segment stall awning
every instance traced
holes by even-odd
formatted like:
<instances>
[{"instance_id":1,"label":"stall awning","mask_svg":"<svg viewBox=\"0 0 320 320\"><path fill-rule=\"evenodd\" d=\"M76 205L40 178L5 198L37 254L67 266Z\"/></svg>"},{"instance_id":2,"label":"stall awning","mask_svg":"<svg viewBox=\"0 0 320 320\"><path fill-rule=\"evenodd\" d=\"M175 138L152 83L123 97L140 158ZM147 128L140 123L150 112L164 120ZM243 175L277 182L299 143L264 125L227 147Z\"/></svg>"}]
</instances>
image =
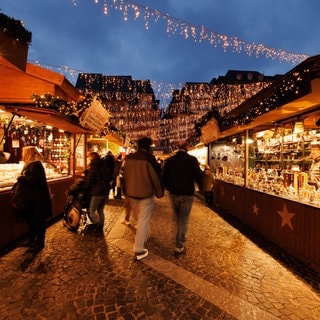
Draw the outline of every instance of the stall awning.
<instances>
[{"instance_id":1,"label":"stall awning","mask_svg":"<svg viewBox=\"0 0 320 320\"><path fill-rule=\"evenodd\" d=\"M117 133L113 132L110 133L105 136L105 140L106 139L110 142L114 143L118 145L123 146L124 144L123 138L120 137Z\"/></svg>"},{"instance_id":2,"label":"stall awning","mask_svg":"<svg viewBox=\"0 0 320 320\"><path fill-rule=\"evenodd\" d=\"M275 126L275 124L283 124L291 122L296 118L303 118L306 127L311 128L318 127L316 123L320 116L320 55L309 58L283 76L279 78L270 86L260 91L256 95L245 101L236 108L219 120L219 124L221 131L218 138L222 138L240 133L246 130L252 130L259 131L269 129ZM232 118L238 120L232 122Z\"/></svg>"},{"instance_id":3,"label":"stall awning","mask_svg":"<svg viewBox=\"0 0 320 320\"><path fill-rule=\"evenodd\" d=\"M32 106L26 105L0 105L7 111L18 115L26 117L32 120L40 122L44 124L52 126L70 133L79 133L85 134L83 133L93 134L89 129L84 128L78 124L74 122L67 117L55 110L41 108L37 108Z\"/></svg>"}]
</instances>

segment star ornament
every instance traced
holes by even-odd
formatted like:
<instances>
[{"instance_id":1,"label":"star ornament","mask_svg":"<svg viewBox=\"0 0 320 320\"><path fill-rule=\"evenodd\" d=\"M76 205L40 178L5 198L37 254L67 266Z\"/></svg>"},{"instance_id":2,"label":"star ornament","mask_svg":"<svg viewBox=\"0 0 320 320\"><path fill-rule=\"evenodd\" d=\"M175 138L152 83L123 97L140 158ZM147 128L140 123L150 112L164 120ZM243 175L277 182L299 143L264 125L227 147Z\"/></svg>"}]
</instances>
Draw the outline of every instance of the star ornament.
<instances>
[{"instance_id":1,"label":"star ornament","mask_svg":"<svg viewBox=\"0 0 320 320\"><path fill-rule=\"evenodd\" d=\"M277 211L277 212L280 216L282 220L281 226L282 228L286 225L288 225L292 231L293 230L294 230L292 225L291 220L295 215L296 214L288 212L287 208L285 203L284 203L282 211Z\"/></svg>"},{"instance_id":2,"label":"star ornament","mask_svg":"<svg viewBox=\"0 0 320 320\"><path fill-rule=\"evenodd\" d=\"M259 209L256 203L252 206L253 214L256 216L258 216L258 213Z\"/></svg>"}]
</instances>

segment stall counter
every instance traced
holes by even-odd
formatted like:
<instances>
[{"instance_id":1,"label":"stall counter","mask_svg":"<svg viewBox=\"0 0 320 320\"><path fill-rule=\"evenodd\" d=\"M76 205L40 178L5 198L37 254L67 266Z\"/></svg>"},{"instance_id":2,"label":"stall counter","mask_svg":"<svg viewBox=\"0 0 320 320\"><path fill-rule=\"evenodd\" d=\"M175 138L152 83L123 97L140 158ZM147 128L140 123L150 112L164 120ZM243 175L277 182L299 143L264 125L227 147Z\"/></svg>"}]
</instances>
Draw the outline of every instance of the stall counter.
<instances>
[{"instance_id":1,"label":"stall counter","mask_svg":"<svg viewBox=\"0 0 320 320\"><path fill-rule=\"evenodd\" d=\"M214 195L215 203L228 212L238 218L244 223L250 226L257 231L274 244L280 247L317 272L320 272L320 209L315 206L297 202L292 200L272 195L259 191L239 186L217 179L215 180Z\"/></svg>"},{"instance_id":2,"label":"stall counter","mask_svg":"<svg viewBox=\"0 0 320 320\"><path fill-rule=\"evenodd\" d=\"M20 238L26 234L28 230L26 224L23 222L17 222L11 210L10 199L10 188L0 189L0 198L1 218L2 222L0 225L0 248L3 248L7 246ZM48 184L49 190L51 196L53 211L53 216L49 219L53 219L63 214L64 206L66 198L66 191L69 186L74 182L74 178L71 175L70 177L48 180Z\"/></svg>"}]
</instances>

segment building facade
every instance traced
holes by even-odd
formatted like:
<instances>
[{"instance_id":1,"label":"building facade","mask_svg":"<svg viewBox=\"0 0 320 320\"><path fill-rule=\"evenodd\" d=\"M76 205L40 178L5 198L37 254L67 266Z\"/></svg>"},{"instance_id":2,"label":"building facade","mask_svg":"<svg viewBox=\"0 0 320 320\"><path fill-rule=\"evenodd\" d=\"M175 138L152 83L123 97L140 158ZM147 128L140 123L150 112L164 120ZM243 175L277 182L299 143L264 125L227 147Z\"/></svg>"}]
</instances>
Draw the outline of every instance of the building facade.
<instances>
[{"instance_id":1,"label":"building facade","mask_svg":"<svg viewBox=\"0 0 320 320\"><path fill-rule=\"evenodd\" d=\"M210 83L201 83L187 82L181 90L174 90L172 100L165 111L162 119L160 132L162 145L167 146L171 146L172 150L176 148L177 142L181 139L185 139L189 140L192 146L200 142L197 134L195 128L196 123L210 111L215 110L221 115L228 113L243 102L271 84L278 76L269 77L257 72L249 71L245 71L229 70L225 76L221 76L217 79L212 79Z\"/></svg>"},{"instance_id":2,"label":"building facade","mask_svg":"<svg viewBox=\"0 0 320 320\"><path fill-rule=\"evenodd\" d=\"M129 146L131 141L135 141L141 136L150 136L157 146L160 144L160 139L159 130L161 118L161 111L159 107L159 100L156 100L151 84L149 80L133 80L131 76L107 76L100 74L94 74L80 73L75 87L83 94L88 94L97 95L110 113L110 126L117 129L125 138L125 145Z\"/></svg>"}]
</instances>

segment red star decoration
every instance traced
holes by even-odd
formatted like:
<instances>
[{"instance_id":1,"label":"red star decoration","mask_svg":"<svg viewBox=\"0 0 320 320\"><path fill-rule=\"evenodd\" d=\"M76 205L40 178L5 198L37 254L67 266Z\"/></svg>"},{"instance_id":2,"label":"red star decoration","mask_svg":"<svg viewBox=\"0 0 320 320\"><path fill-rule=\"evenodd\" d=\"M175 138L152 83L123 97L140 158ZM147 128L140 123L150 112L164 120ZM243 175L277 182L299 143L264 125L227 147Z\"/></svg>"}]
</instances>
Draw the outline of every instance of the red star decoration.
<instances>
[{"instance_id":1,"label":"red star decoration","mask_svg":"<svg viewBox=\"0 0 320 320\"><path fill-rule=\"evenodd\" d=\"M292 225L291 223L291 219L296 215L293 213L288 212L287 208L285 203L284 203L282 211L277 211L280 216L281 216L282 220L281 227L285 227L283 226L287 225L292 229L290 230L294 230Z\"/></svg>"},{"instance_id":2,"label":"red star decoration","mask_svg":"<svg viewBox=\"0 0 320 320\"><path fill-rule=\"evenodd\" d=\"M256 203L252 206L253 210L253 213L256 217L258 214L259 209L258 206L256 204Z\"/></svg>"}]
</instances>

